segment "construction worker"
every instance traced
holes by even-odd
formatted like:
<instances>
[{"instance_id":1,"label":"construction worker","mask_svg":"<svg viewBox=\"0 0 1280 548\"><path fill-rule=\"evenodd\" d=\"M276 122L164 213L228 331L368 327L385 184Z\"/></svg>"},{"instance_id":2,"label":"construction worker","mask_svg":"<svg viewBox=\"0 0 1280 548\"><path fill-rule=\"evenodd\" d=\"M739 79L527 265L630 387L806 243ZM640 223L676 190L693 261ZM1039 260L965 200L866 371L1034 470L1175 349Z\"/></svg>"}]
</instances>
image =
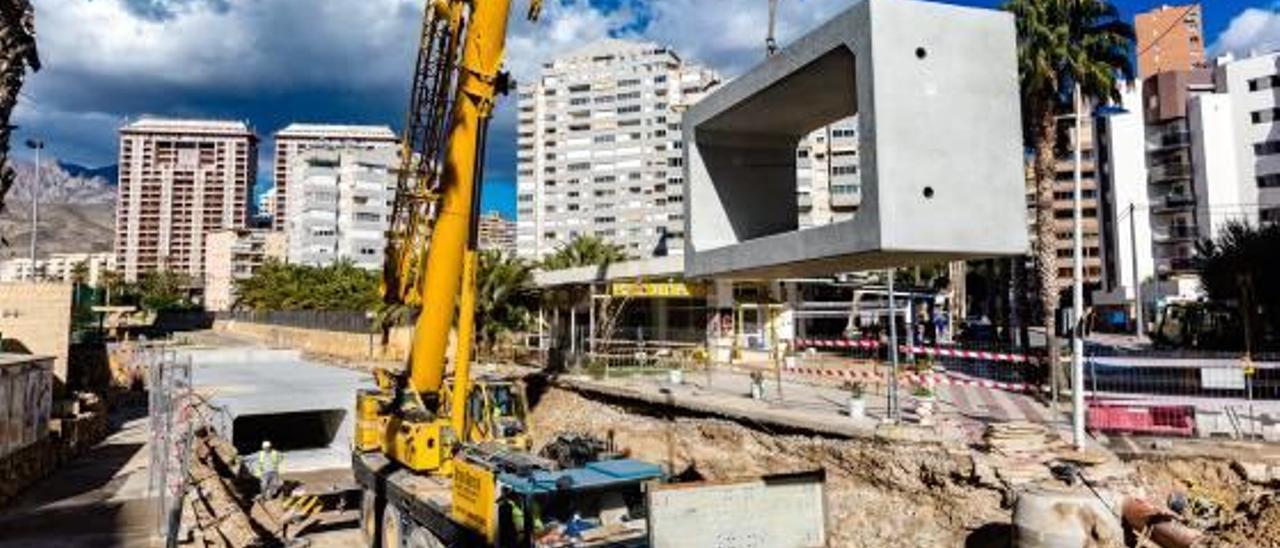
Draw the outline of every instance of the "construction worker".
<instances>
[{"instance_id":1,"label":"construction worker","mask_svg":"<svg viewBox=\"0 0 1280 548\"><path fill-rule=\"evenodd\" d=\"M260 496L266 499L274 498L280 486L280 478L279 473L282 457L280 453L273 449L270 441L263 441L257 460L256 473L260 480Z\"/></svg>"}]
</instances>

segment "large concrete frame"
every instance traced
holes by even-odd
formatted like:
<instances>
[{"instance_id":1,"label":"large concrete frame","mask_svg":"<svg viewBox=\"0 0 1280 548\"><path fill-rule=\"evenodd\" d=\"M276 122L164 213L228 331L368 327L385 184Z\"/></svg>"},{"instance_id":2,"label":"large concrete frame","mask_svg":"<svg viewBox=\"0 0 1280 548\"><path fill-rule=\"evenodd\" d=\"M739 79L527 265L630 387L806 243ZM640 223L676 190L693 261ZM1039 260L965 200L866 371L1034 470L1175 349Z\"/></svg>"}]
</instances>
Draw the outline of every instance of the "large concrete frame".
<instances>
[{"instance_id":1,"label":"large concrete frame","mask_svg":"<svg viewBox=\"0 0 1280 548\"><path fill-rule=\"evenodd\" d=\"M685 272L687 276L794 277L953 260L1027 253L1028 244L1014 21L1009 13L908 0L863 0L692 107L684 117L687 244ZM800 138L822 125L858 113L863 201L855 219L798 231L795 149Z\"/></svg>"}]
</instances>

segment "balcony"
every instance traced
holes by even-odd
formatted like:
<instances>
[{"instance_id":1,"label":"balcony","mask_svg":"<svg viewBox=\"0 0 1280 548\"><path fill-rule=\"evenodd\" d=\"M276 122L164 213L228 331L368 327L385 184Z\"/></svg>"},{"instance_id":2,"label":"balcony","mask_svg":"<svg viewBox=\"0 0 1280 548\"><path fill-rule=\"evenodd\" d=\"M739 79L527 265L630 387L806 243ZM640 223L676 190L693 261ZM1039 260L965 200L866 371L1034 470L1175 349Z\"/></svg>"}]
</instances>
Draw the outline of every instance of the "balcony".
<instances>
[{"instance_id":1,"label":"balcony","mask_svg":"<svg viewBox=\"0 0 1280 548\"><path fill-rule=\"evenodd\" d=\"M1171 226L1154 228L1152 232L1152 237L1154 241L1161 243L1169 243L1181 241L1193 241L1199 238L1199 232L1198 227L1191 225L1175 225Z\"/></svg>"},{"instance_id":2,"label":"balcony","mask_svg":"<svg viewBox=\"0 0 1280 548\"><path fill-rule=\"evenodd\" d=\"M1184 131L1176 131L1150 137L1147 141L1148 150L1152 151L1170 148L1189 146L1191 143L1191 137L1190 132Z\"/></svg>"},{"instance_id":3,"label":"balcony","mask_svg":"<svg viewBox=\"0 0 1280 548\"><path fill-rule=\"evenodd\" d=\"M1156 184L1173 181L1190 179L1193 175L1189 165L1175 163L1171 164L1152 166L1149 171L1149 183Z\"/></svg>"},{"instance_id":4,"label":"balcony","mask_svg":"<svg viewBox=\"0 0 1280 548\"><path fill-rule=\"evenodd\" d=\"M1188 257L1174 257L1170 258L1157 258L1156 261L1158 271L1163 274L1172 274L1191 273L1196 271L1196 263L1195 259Z\"/></svg>"}]
</instances>

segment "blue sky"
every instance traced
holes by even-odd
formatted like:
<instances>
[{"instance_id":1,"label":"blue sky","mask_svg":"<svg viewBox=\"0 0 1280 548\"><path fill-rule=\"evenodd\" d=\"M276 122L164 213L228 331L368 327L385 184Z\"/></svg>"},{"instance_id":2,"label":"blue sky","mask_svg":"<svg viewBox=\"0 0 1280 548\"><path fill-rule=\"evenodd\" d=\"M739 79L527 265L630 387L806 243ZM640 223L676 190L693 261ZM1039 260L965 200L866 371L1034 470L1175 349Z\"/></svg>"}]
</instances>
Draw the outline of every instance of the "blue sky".
<instances>
[{"instance_id":1,"label":"blue sky","mask_svg":"<svg viewBox=\"0 0 1280 548\"><path fill-rule=\"evenodd\" d=\"M260 159L260 186L270 185L271 134L291 121L402 125L422 0L36 0L38 43L46 69L30 78L15 116L18 140L37 135L47 142L47 151L64 161L93 167L115 163L118 126L142 114L247 120L263 138ZM546 0L542 21L533 24L514 17L508 43L508 66L519 81L532 81L541 62L593 40L610 36L648 40L672 46L685 59L713 67L729 78L741 73L762 57L767 0ZM1204 1L1206 40L1214 52L1280 47L1280 14L1275 3L1240 0ZM484 207L512 214L514 209L514 100L507 100L498 108L487 157ZM783 44L851 4L853 0L780 0L778 35ZM1117 0L1125 16L1162 4L1155 0ZM952 3L997 8L997 0L948 0ZM513 0L521 16L526 0Z\"/></svg>"}]
</instances>

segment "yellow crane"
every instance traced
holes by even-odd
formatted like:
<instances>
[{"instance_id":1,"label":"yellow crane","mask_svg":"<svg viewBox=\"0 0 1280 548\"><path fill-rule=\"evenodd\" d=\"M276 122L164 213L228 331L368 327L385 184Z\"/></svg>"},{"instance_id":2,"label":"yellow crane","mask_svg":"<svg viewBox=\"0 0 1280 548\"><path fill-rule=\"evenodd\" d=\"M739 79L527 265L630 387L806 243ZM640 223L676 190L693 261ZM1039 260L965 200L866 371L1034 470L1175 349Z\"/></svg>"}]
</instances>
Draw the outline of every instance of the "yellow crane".
<instances>
[{"instance_id":1,"label":"yellow crane","mask_svg":"<svg viewBox=\"0 0 1280 548\"><path fill-rule=\"evenodd\" d=\"M498 95L505 93L511 80L501 71L511 0L429 0L425 7L401 154L401 165L383 273L383 296L389 306L420 307L406 370L401 374L378 372L378 387L357 393L353 471L362 490L361 524L366 544L386 547L417 546L533 545L544 517L565 523L592 510L643 520L643 511L630 511L627 501L643 500L643 484L661 477L660 467L614 456L607 446L592 446L589 462L557 463L531 455L524 422L526 407L523 391L509 380L471 380L470 369L474 319L478 206L487 129ZM616 532L630 546L643 528L623 527ZM451 330L454 334L451 383L445 380ZM537 18L541 0L531 0L528 17Z\"/></svg>"}]
</instances>

